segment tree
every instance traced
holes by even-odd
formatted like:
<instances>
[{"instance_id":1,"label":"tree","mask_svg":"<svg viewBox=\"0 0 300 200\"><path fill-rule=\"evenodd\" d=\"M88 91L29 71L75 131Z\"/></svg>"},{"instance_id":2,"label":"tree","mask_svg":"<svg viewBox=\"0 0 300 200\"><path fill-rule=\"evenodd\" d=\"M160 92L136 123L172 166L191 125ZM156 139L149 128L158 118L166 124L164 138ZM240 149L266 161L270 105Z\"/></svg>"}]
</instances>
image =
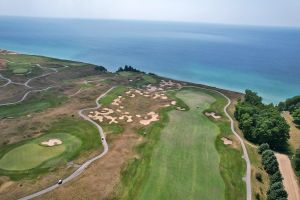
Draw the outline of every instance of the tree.
<instances>
[{"instance_id":1,"label":"tree","mask_svg":"<svg viewBox=\"0 0 300 200\"><path fill-rule=\"evenodd\" d=\"M298 108L294 111L292 115L293 117L293 119L295 123L300 125L300 107Z\"/></svg>"},{"instance_id":2,"label":"tree","mask_svg":"<svg viewBox=\"0 0 300 200\"><path fill-rule=\"evenodd\" d=\"M297 149L293 159L296 171L300 171L300 149Z\"/></svg>"},{"instance_id":3,"label":"tree","mask_svg":"<svg viewBox=\"0 0 300 200\"><path fill-rule=\"evenodd\" d=\"M280 171L277 171L277 172L271 175L270 178L270 184L272 184L276 182L281 182L283 179L281 174Z\"/></svg>"},{"instance_id":4,"label":"tree","mask_svg":"<svg viewBox=\"0 0 300 200\"><path fill-rule=\"evenodd\" d=\"M262 104L262 97L258 96L257 93L247 89L245 92L245 102L246 102L252 105L257 106Z\"/></svg>"},{"instance_id":5,"label":"tree","mask_svg":"<svg viewBox=\"0 0 300 200\"><path fill-rule=\"evenodd\" d=\"M268 144L266 143L264 143L260 145L258 149L258 153L261 154L266 150L269 150L270 148Z\"/></svg>"}]
</instances>

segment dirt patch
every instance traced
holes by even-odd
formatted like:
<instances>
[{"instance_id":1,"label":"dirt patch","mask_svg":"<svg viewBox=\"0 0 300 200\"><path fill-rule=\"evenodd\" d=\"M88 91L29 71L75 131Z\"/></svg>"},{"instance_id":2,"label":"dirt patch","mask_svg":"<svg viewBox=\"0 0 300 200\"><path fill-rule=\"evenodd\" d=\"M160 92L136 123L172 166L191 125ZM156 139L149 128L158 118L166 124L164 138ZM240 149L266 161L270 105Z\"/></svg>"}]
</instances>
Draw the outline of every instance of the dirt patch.
<instances>
[{"instance_id":1,"label":"dirt patch","mask_svg":"<svg viewBox=\"0 0 300 200\"><path fill-rule=\"evenodd\" d=\"M222 117L218 115L214 112L205 112L205 115L209 117L213 117L215 119L219 119Z\"/></svg>"},{"instance_id":2,"label":"dirt patch","mask_svg":"<svg viewBox=\"0 0 300 200\"><path fill-rule=\"evenodd\" d=\"M152 111L153 112L149 112L144 118L144 119L139 121L139 123L144 125L148 125L152 122L160 120L159 119L159 115ZM148 118L149 117L151 118Z\"/></svg>"},{"instance_id":3,"label":"dirt patch","mask_svg":"<svg viewBox=\"0 0 300 200\"><path fill-rule=\"evenodd\" d=\"M232 140L227 139L229 138L222 137L221 139L225 145L232 145L233 144Z\"/></svg>"},{"instance_id":4,"label":"dirt patch","mask_svg":"<svg viewBox=\"0 0 300 200\"><path fill-rule=\"evenodd\" d=\"M287 155L279 154L277 153L275 154L279 164L279 168L282 175L284 179L283 178L283 183L286 190L288 194L288 200L299 200L300 198L300 194L299 187L296 176L295 175L290 161Z\"/></svg>"},{"instance_id":5,"label":"dirt patch","mask_svg":"<svg viewBox=\"0 0 300 200\"><path fill-rule=\"evenodd\" d=\"M41 145L50 147L55 146L62 144L62 141L59 139L48 139L50 140L41 142Z\"/></svg>"}]
</instances>

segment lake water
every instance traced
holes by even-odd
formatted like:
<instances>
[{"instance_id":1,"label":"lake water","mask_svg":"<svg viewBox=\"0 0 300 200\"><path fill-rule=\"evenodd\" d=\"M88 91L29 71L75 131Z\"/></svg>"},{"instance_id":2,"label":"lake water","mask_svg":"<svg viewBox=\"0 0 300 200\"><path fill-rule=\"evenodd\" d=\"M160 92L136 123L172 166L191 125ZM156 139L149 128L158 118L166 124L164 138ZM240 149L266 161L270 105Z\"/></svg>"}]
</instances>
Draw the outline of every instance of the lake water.
<instances>
[{"instance_id":1,"label":"lake water","mask_svg":"<svg viewBox=\"0 0 300 200\"><path fill-rule=\"evenodd\" d=\"M55 19L0 17L0 48L12 50L24 53L36 54L88 62L101 65L112 71L125 64L131 65L147 72L151 72L177 79L201 83L237 91L243 91L248 88L257 91L263 97L265 102L278 102L294 95L300 95L300 28L276 28L240 26L188 23L160 22L132 21L102 20Z\"/></svg>"}]
</instances>

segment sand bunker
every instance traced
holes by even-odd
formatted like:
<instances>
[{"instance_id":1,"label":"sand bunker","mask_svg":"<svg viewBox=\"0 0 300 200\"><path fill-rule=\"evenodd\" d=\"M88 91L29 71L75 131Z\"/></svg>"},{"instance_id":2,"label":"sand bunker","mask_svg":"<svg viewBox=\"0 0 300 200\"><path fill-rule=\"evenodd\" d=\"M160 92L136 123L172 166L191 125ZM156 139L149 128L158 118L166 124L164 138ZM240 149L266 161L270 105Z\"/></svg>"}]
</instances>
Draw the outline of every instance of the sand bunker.
<instances>
[{"instance_id":1,"label":"sand bunker","mask_svg":"<svg viewBox=\"0 0 300 200\"><path fill-rule=\"evenodd\" d=\"M220 116L215 114L217 113L213 112L210 112L212 113L206 112L205 115L209 117L211 116L212 117L215 119L219 119L222 117Z\"/></svg>"},{"instance_id":2,"label":"sand bunker","mask_svg":"<svg viewBox=\"0 0 300 200\"><path fill-rule=\"evenodd\" d=\"M177 107L175 108L180 111L185 111L186 109L185 108Z\"/></svg>"},{"instance_id":3,"label":"sand bunker","mask_svg":"<svg viewBox=\"0 0 300 200\"><path fill-rule=\"evenodd\" d=\"M112 105L120 106L119 105L121 104L122 100L122 96L118 96L117 98L113 100Z\"/></svg>"},{"instance_id":4,"label":"sand bunker","mask_svg":"<svg viewBox=\"0 0 300 200\"><path fill-rule=\"evenodd\" d=\"M233 142L227 138L223 137L221 139L225 145L231 145Z\"/></svg>"},{"instance_id":5,"label":"sand bunker","mask_svg":"<svg viewBox=\"0 0 300 200\"><path fill-rule=\"evenodd\" d=\"M50 139L47 141L41 142L42 145L51 147L54 146L62 144L62 141L58 139Z\"/></svg>"},{"instance_id":6,"label":"sand bunker","mask_svg":"<svg viewBox=\"0 0 300 200\"><path fill-rule=\"evenodd\" d=\"M176 105L176 101L171 101L171 105Z\"/></svg>"},{"instance_id":7,"label":"sand bunker","mask_svg":"<svg viewBox=\"0 0 300 200\"><path fill-rule=\"evenodd\" d=\"M145 116L144 120L140 120L140 123L144 125L148 125L152 122L160 120L159 119L159 115L154 112L149 112L147 115L147 116ZM150 117L148 120L148 115Z\"/></svg>"}]
</instances>

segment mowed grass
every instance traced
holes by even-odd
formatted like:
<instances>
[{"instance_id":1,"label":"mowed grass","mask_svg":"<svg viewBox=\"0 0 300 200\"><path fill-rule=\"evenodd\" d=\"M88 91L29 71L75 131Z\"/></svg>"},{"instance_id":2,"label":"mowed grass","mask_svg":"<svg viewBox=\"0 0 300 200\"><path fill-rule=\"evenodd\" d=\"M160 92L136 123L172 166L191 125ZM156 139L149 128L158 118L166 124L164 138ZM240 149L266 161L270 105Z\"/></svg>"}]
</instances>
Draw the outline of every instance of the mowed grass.
<instances>
[{"instance_id":1,"label":"mowed grass","mask_svg":"<svg viewBox=\"0 0 300 200\"><path fill-rule=\"evenodd\" d=\"M178 93L172 92L168 95L175 96L181 100L181 104L190 110L182 112L171 110L171 108L165 108L160 111L160 121L154 123L149 126L143 128L138 132L145 136L145 142L138 146L136 149L140 156L130 161L126 167L122 170L122 183L118 188L117 194L114 199L225 199L229 200L234 199L245 199L245 184L242 179L245 172L245 165L242 156L241 150L223 144L220 137L234 137L231 131L229 121L226 117L223 109L227 102L225 98L216 92L199 89L185 88ZM222 116L221 120L215 121L206 117L202 114L208 110L213 110Z\"/></svg>"},{"instance_id":2,"label":"mowed grass","mask_svg":"<svg viewBox=\"0 0 300 200\"><path fill-rule=\"evenodd\" d=\"M17 117L26 115L35 112L39 112L44 110L48 108L55 107L61 104L68 99L67 98L67 97L63 95L58 95L52 90L47 90L49 91L45 91L33 94L30 94L29 98L22 102L17 104L5 106L0 106L0 118L13 117Z\"/></svg>"},{"instance_id":3,"label":"mowed grass","mask_svg":"<svg viewBox=\"0 0 300 200\"><path fill-rule=\"evenodd\" d=\"M73 160L78 157L81 153L90 151L100 149L101 143L98 131L92 124L86 121L72 118L64 118L52 124L51 128L48 130L41 136L37 138L6 146L0 149L0 175L4 175L9 176L13 179L30 178L34 178L39 174L54 170L59 166L64 165L69 161ZM55 138L62 140L63 144L53 147L40 146L40 143Z\"/></svg>"},{"instance_id":4,"label":"mowed grass","mask_svg":"<svg viewBox=\"0 0 300 200\"><path fill-rule=\"evenodd\" d=\"M205 94L187 90L183 90L176 95L185 102L190 108L189 112L170 111L170 121L167 126L163 129L161 137L153 153L150 166L149 176L137 199L213 199L224 199L225 188L224 183L219 170L219 156L214 144L216 137L219 133L218 127L202 114L203 110L207 109L215 99Z\"/></svg>"},{"instance_id":5,"label":"mowed grass","mask_svg":"<svg viewBox=\"0 0 300 200\"><path fill-rule=\"evenodd\" d=\"M7 66L10 71L15 74L24 74L30 71L31 71L32 67L33 68L35 67L30 63L7 63Z\"/></svg>"},{"instance_id":6,"label":"mowed grass","mask_svg":"<svg viewBox=\"0 0 300 200\"><path fill-rule=\"evenodd\" d=\"M104 106L110 105L113 101L113 100L119 96L122 96L127 89L125 86L119 86L115 88L107 94L107 95L100 99L99 103L103 105Z\"/></svg>"}]
</instances>

